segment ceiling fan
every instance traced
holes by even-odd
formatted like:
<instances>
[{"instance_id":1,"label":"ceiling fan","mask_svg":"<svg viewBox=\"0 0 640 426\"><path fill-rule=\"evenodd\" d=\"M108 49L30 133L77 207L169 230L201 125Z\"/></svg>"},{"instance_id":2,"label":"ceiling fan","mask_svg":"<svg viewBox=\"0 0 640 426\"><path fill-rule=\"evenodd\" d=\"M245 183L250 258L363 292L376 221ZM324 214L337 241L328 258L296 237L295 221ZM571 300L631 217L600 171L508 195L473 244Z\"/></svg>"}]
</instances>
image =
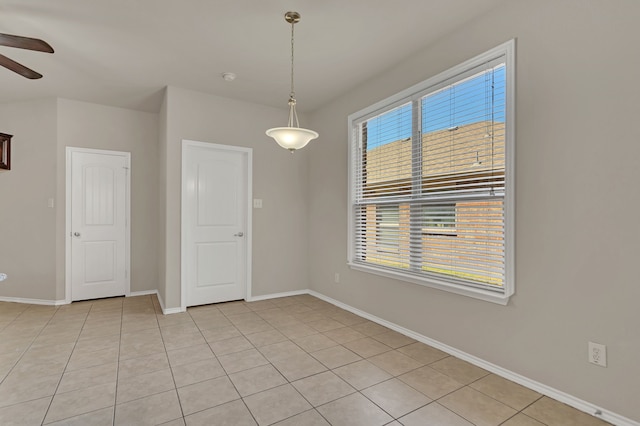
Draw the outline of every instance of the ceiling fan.
<instances>
[{"instance_id":1,"label":"ceiling fan","mask_svg":"<svg viewBox=\"0 0 640 426\"><path fill-rule=\"evenodd\" d=\"M54 53L53 49L49 44L42 40L38 39L0 33L0 45L5 46L49 53ZM38 79L42 77L42 75L19 63L1 54L0 55L0 65L25 77L31 79Z\"/></svg>"}]
</instances>

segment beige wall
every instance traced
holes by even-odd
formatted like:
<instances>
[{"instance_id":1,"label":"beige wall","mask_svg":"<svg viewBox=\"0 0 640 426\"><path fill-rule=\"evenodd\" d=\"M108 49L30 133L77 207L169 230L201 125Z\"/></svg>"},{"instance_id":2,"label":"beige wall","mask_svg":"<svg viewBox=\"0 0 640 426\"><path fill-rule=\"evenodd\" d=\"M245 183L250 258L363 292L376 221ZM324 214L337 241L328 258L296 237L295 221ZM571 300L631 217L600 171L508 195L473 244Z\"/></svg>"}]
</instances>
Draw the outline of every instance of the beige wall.
<instances>
[{"instance_id":1,"label":"beige wall","mask_svg":"<svg viewBox=\"0 0 640 426\"><path fill-rule=\"evenodd\" d=\"M56 195L56 99L47 99L38 101L0 105L0 132L14 135L12 142L11 171L0 170L0 271L8 274L8 279L0 283L0 297L53 300L64 299L57 296L55 284L56 262L55 244L56 232L56 209L47 207L49 198L58 201Z\"/></svg>"},{"instance_id":2,"label":"beige wall","mask_svg":"<svg viewBox=\"0 0 640 426\"><path fill-rule=\"evenodd\" d=\"M154 114L63 99L57 101L58 109L58 209L59 213L57 253L64 253L65 241L64 227L65 191L65 150L66 146L131 152L131 292L153 290L157 289L158 275L157 261L158 199L158 115ZM58 266L58 298L64 298L64 256Z\"/></svg>"},{"instance_id":3,"label":"beige wall","mask_svg":"<svg viewBox=\"0 0 640 426\"><path fill-rule=\"evenodd\" d=\"M127 151L132 153L131 291L155 290L158 280L157 270L158 186L157 182L158 144L158 115L62 99L49 99L40 101L0 105L0 131L15 135L12 145L12 171L0 172L0 271L8 274L10 278L0 284L0 297L39 299L45 301L63 301L65 297L65 146ZM48 208L48 198L54 199L55 208Z\"/></svg>"},{"instance_id":4,"label":"beige wall","mask_svg":"<svg viewBox=\"0 0 640 426\"><path fill-rule=\"evenodd\" d=\"M8 274L10 279L0 284L0 297L17 297L47 300L65 300L65 150L66 146L125 151L132 153L131 291L158 290L166 308L180 307L180 221L181 139L188 139L254 148L253 197L264 199L264 208L253 212L253 296L307 289L307 159L304 151L292 155L279 147L263 133L265 129L282 124L286 118L286 110L229 100L187 90L168 88L160 113L153 114L63 99L0 105L0 131L16 135L13 145L13 171L0 173L0 205L2 209L0 224L0 271ZM55 198L55 208L47 208L48 198Z\"/></svg>"},{"instance_id":5,"label":"beige wall","mask_svg":"<svg viewBox=\"0 0 640 426\"><path fill-rule=\"evenodd\" d=\"M254 198L263 198L265 208L253 211L253 296L309 288L530 378L639 421L640 338L638 334L640 287L634 266L640 250L640 229L636 218L640 202L636 185L640 180L640 132L637 125L640 65L637 54L639 3L633 0L508 0L502 8L476 20L314 113L307 125L319 131L322 137L292 156L264 135L264 129L283 124L287 111L169 87L159 116L66 100L50 100L0 105L0 131L14 134L12 172L0 172L0 271L10 275L0 286L0 296L56 300L64 298L64 149L66 145L131 151L133 160L132 291L158 289L167 308L180 306L180 146L182 138L254 148ZM516 36L517 40L517 78L516 294L506 307L350 270L346 265L347 235L347 116ZM608 345L609 368L600 368L586 363L588 339ZM55 198L56 208L47 208L47 198ZM341 273L341 284L333 283L334 272Z\"/></svg>"},{"instance_id":6,"label":"beige wall","mask_svg":"<svg viewBox=\"0 0 640 426\"><path fill-rule=\"evenodd\" d=\"M164 276L164 282L160 284L160 293L168 309L180 306L181 145L183 139L228 145L248 147L253 149L253 197L263 199L263 209L253 209L253 231L252 296L300 290L308 288L307 271L307 154L304 150L293 154L281 148L264 133L266 129L286 123L286 110L237 101L174 87L168 87L166 101L166 141L161 143L167 150L162 155L166 163L159 168L166 172L160 179L166 213L166 220L162 230L165 247L164 257L160 259L160 268L167 267L159 274Z\"/></svg>"},{"instance_id":7,"label":"beige wall","mask_svg":"<svg viewBox=\"0 0 640 426\"><path fill-rule=\"evenodd\" d=\"M640 181L640 133L637 128L640 64L637 54L639 3L632 0L511 0L495 11L476 20L311 115L311 126L322 134L322 142L309 145L309 256L310 286L314 290L517 373L630 418L640 421L640 380L640 336L636 329L640 321L640 287L635 266L640 249L640 229L637 218L640 205L637 186ZM517 38L516 293L507 307L351 270L347 266L347 116L514 37ZM587 344L589 340L608 345L609 368L587 364ZM334 272L341 273L341 284L333 283Z\"/></svg>"},{"instance_id":8,"label":"beige wall","mask_svg":"<svg viewBox=\"0 0 640 426\"><path fill-rule=\"evenodd\" d=\"M164 307L167 293L166 282L166 223L166 190L167 184L166 180L167 174L167 132L168 114L166 89L159 114L159 146L157 175L158 189L158 223L157 236L158 246L158 262L157 266L158 272L158 280L157 287L158 295Z\"/></svg>"}]
</instances>

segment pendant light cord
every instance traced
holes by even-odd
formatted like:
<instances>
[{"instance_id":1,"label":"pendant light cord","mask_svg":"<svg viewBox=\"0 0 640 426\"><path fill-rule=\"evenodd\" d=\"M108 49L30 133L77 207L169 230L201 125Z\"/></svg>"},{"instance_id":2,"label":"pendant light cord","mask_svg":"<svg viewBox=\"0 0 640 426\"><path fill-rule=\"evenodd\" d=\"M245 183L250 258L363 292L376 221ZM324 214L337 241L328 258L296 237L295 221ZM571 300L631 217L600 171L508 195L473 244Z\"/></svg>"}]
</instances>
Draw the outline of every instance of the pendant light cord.
<instances>
[{"instance_id":1,"label":"pendant light cord","mask_svg":"<svg viewBox=\"0 0 640 426\"><path fill-rule=\"evenodd\" d=\"M291 24L291 88L290 97L295 100L294 83L294 27L295 23L293 21Z\"/></svg>"},{"instance_id":2,"label":"pendant light cord","mask_svg":"<svg viewBox=\"0 0 640 426\"><path fill-rule=\"evenodd\" d=\"M291 89L289 102L290 109L289 114L288 127L294 127L295 122L295 127L299 127L299 122L295 105L296 105L295 93L294 88L294 29L295 21L291 23Z\"/></svg>"}]
</instances>

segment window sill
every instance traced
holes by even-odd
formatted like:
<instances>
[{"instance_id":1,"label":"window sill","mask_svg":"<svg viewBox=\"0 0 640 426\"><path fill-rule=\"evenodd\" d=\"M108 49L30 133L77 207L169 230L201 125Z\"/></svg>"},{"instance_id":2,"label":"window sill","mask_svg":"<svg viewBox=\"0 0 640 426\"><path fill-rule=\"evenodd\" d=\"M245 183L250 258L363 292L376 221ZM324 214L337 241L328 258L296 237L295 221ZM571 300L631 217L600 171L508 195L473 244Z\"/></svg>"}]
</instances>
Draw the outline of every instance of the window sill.
<instances>
[{"instance_id":1,"label":"window sill","mask_svg":"<svg viewBox=\"0 0 640 426\"><path fill-rule=\"evenodd\" d=\"M513 293L506 290L504 293L466 286L444 280L439 280L434 278L418 277L408 274L404 274L400 272L387 270L366 265L358 264L349 262L348 265L351 269L376 275L412 283L452 293L477 299L502 305L507 305L510 297Z\"/></svg>"}]
</instances>

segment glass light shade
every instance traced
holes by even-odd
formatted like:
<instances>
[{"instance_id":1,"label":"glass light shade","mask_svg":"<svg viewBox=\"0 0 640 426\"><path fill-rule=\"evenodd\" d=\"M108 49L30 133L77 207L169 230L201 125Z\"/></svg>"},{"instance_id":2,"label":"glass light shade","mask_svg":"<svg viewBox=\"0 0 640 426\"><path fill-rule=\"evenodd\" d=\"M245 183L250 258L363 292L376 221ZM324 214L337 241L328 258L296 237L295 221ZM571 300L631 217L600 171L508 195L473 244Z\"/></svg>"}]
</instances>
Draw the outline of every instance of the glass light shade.
<instances>
[{"instance_id":1,"label":"glass light shade","mask_svg":"<svg viewBox=\"0 0 640 426\"><path fill-rule=\"evenodd\" d=\"M266 135L272 137L282 147L291 151L300 149L307 145L309 141L316 139L319 135L317 132L299 127L280 127L276 128L273 128L266 131Z\"/></svg>"}]
</instances>

